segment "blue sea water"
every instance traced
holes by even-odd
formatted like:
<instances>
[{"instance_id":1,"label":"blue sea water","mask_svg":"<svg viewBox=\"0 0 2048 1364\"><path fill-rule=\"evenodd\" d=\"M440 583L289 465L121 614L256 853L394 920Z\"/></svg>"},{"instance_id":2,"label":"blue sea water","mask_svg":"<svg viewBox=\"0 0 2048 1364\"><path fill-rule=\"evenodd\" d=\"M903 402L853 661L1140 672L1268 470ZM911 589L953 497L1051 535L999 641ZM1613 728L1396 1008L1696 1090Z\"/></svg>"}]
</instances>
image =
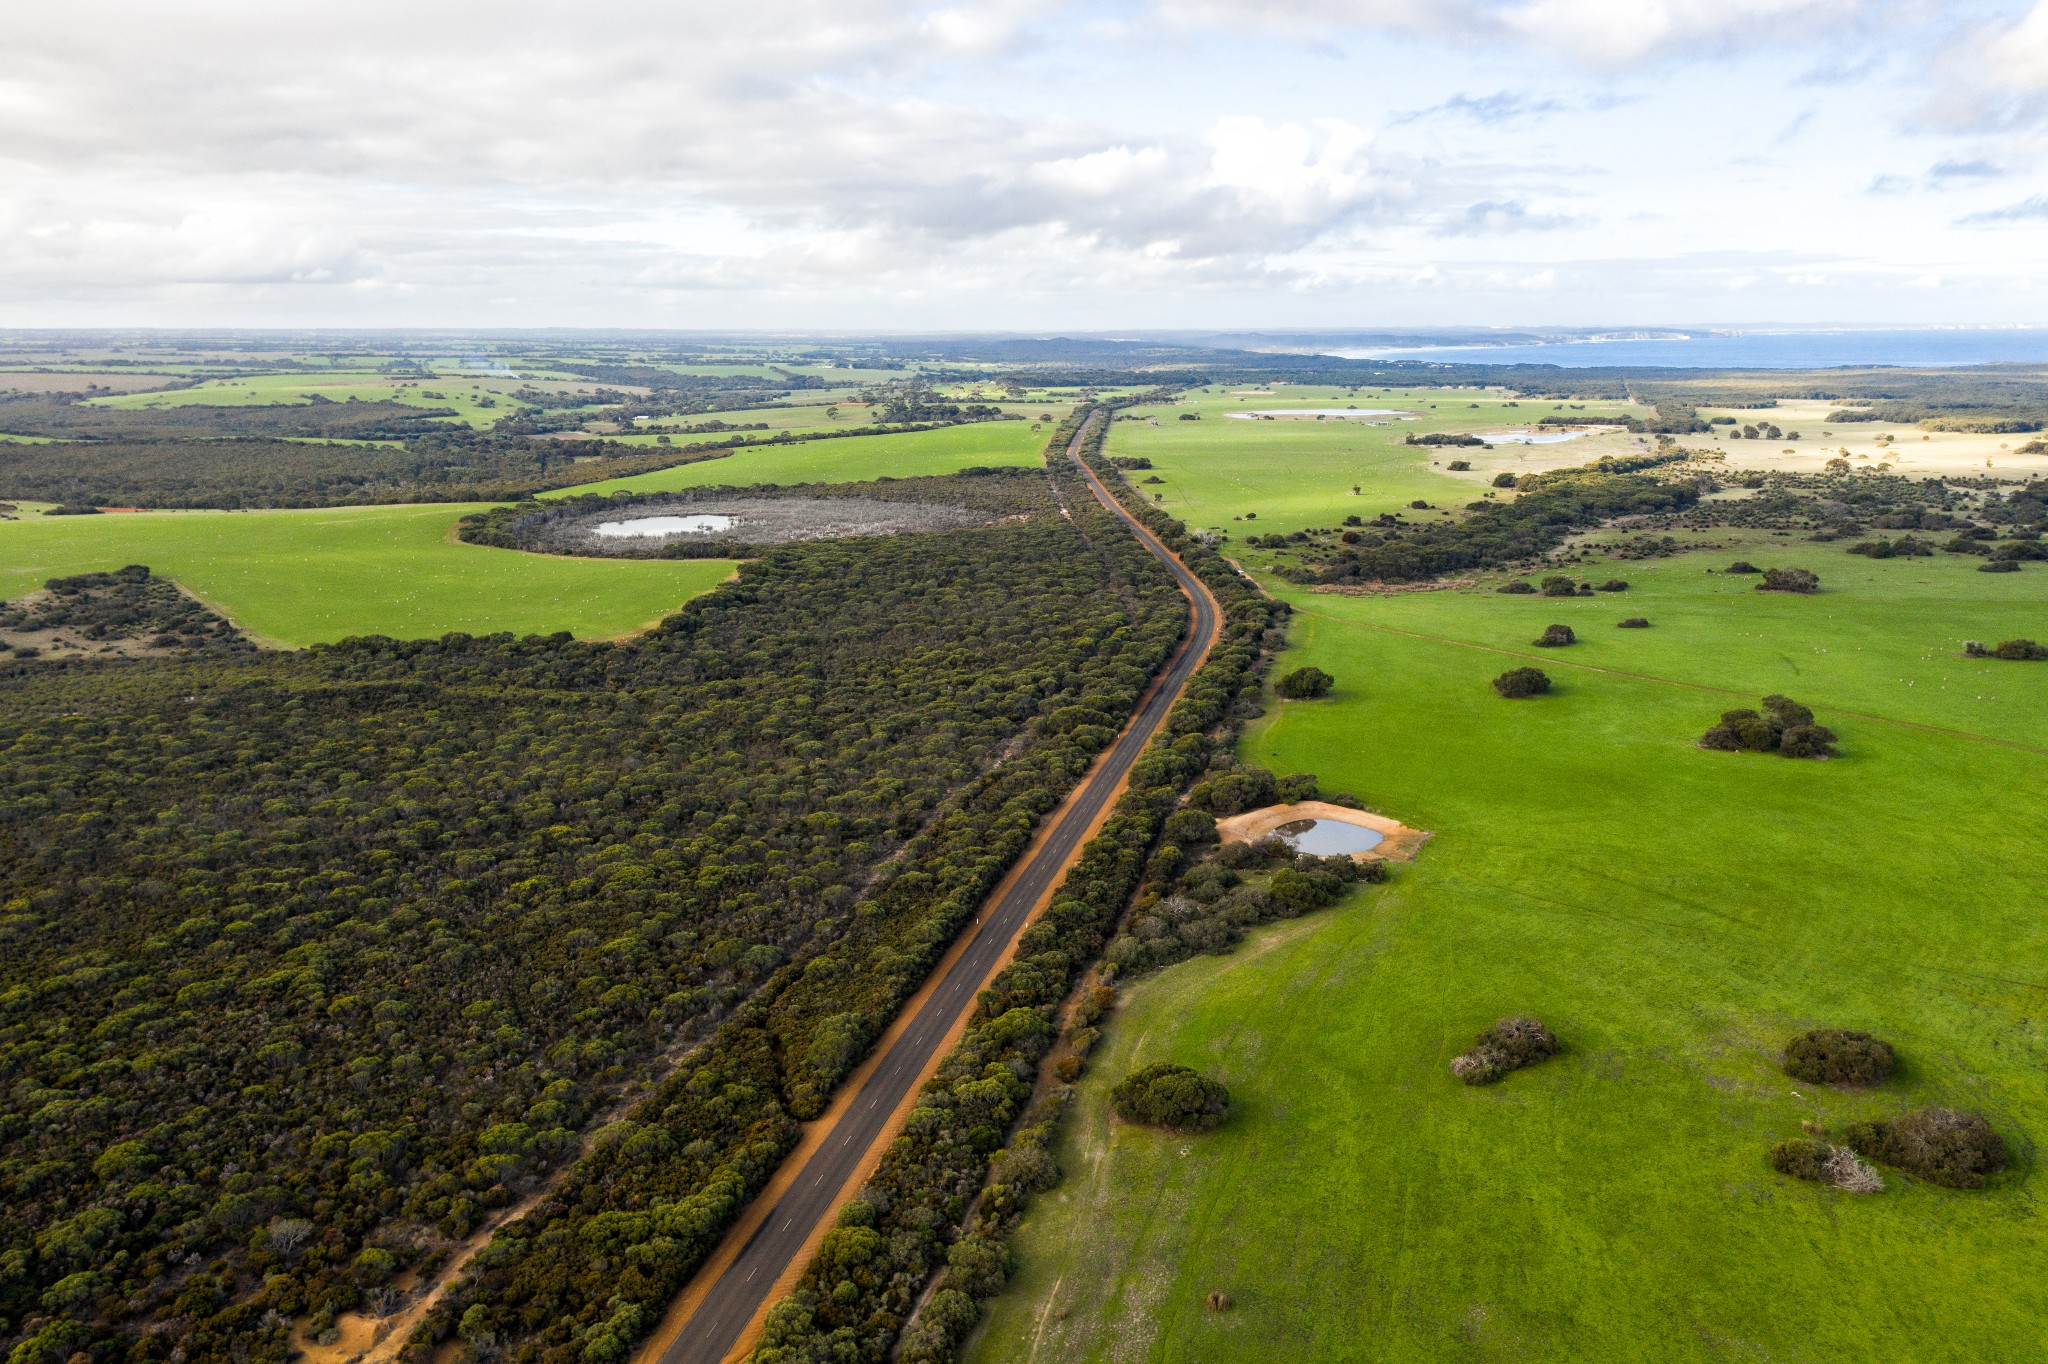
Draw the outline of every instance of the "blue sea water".
<instances>
[{"instance_id":1,"label":"blue sea water","mask_svg":"<svg viewBox=\"0 0 2048 1364\"><path fill-rule=\"evenodd\" d=\"M1647 367L1794 369L1874 365L1919 366L1963 366L1995 363L2048 361L2048 328L1929 328L1892 330L1760 331L1717 330L1642 339L1571 339L1540 344L1334 351L1342 357L1494 364L1547 364L1570 368Z\"/></svg>"}]
</instances>

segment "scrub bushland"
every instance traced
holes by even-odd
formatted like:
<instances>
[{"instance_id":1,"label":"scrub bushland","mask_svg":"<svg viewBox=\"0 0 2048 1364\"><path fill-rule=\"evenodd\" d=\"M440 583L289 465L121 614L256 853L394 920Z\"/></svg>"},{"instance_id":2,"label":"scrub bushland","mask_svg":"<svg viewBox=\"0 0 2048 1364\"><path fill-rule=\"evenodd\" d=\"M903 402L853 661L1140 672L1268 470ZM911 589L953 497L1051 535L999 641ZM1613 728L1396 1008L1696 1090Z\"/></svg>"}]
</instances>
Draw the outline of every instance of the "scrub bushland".
<instances>
[{"instance_id":1,"label":"scrub bushland","mask_svg":"<svg viewBox=\"0 0 2048 1364\"><path fill-rule=\"evenodd\" d=\"M1672 457L1646 456L1519 478L1512 502L1473 502L1462 519L1413 526L1391 525L1365 533L1355 545L1344 546L1317 570L1303 570L1307 581L1338 582L1363 580L1395 583L1426 580L1451 572L1498 567L1538 557L1559 546L1573 533L1617 517L1681 512L1698 502L1698 492L1691 484L1669 483L1635 469L1650 468Z\"/></svg>"},{"instance_id":2,"label":"scrub bushland","mask_svg":"<svg viewBox=\"0 0 2048 1364\"><path fill-rule=\"evenodd\" d=\"M40 599L0 604L0 648L9 632L67 631L88 644L139 641L154 649L223 653L251 652L255 647L235 626L142 565L130 565L112 572L92 573L49 579Z\"/></svg>"},{"instance_id":3,"label":"scrub bushland","mask_svg":"<svg viewBox=\"0 0 2048 1364\"><path fill-rule=\"evenodd\" d=\"M1033 1193L1058 1182L1050 1149L1072 1091L1060 1084L1033 1103L1036 1068L1056 1041L1058 1008L1107 944L1128 902L1161 891L1154 848L1166 828L1200 837L1175 806L1216 751L1241 697L1253 695L1265 660L1262 640L1286 608L1261 596L1223 559L1173 521L1131 496L1100 452L1100 422L1086 453L1109 487L1206 584L1223 609L1220 637L1141 760L1101 833L1087 844L1040 920L1021 936L1017 959L982 994L965 1038L941 1065L869 1183L844 1211L791 1295L771 1309L756 1360L762 1364L829 1358L932 1364L949 1360L981 1314L978 1302L1001 1292L1009 1267L1007 1243ZM1107 1007L1099 990L1078 1005L1073 1023L1087 1031ZM920 1306L920 1295L943 1265L943 1279ZM1071 434L1072 424L1055 437L1055 449Z\"/></svg>"},{"instance_id":4,"label":"scrub bushland","mask_svg":"<svg viewBox=\"0 0 2048 1364\"><path fill-rule=\"evenodd\" d=\"M778 549L630 644L458 634L407 642L378 637L242 658L14 665L0 685L0 1077L0 1344L20 1359L283 1360L292 1318L394 1306L397 1274L432 1268L491 1214L571 1164L552 1196L497 1238L421 1339L463 1331L525 1360L612 1359L650 1322L938 956L1139 696L1185 626L1180 598L1154 562L1074 486L1061 518L1043 476L1003 482L1018 516L980 530ZM643 1096L598 1132L629 1083Z\"/></svg>"},{"instance_id":5,"label":"scrub bushland","mask_svg":"<svg viewBox=\"0 0 2048 1364\"><path fill-rule=\"evenodd\" d=\"M191 437L70 444L0 444L0 496L95 506L224 510L440 502L491 501L718 457L731 452L727 445L694 452L607 442L528 440L464 430L414 438L408 447L314 443L270 438L210 439ZM264 411L270 409L177 409L165 411Z\"/></svg>"}]
</instances>

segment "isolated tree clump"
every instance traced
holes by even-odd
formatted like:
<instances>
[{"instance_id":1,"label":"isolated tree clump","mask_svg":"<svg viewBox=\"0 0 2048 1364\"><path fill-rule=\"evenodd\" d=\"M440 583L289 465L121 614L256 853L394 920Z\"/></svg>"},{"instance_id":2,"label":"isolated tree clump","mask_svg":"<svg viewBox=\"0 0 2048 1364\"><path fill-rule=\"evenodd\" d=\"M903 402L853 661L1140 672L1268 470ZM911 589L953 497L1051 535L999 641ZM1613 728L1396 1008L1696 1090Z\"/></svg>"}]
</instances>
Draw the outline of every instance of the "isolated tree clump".
<instances>
[{"instance_id":1,"label":"isolated tree clump","mask_svg":"<svg viewBox=\"0 0 2048 1364\"><path fill-rule=\"evenodd\" d=\"M1829 1184L1846 1192L1873 1193L1882 1191L1882 1178L1851 1149L1807 1138L1796 1138L1774 1145L1770 1153L1770 1160L1774 1169L1791 1177Z\"/></svg>"},{"instance_id":2,"label":"isolated tree clump","mask_svg":"<svg viewBox=\"0 0 2048 1364\"><path fill-rule=\"evenodd\" d=\"M1466 1084L1476 1086L1495 1083L1511 1072L1558 1054L1562 1048L1555 1036L1537 1020L1526 1016L1510 1016L1477 1035L1472 1047L1452 1060L1451 1072Z\"/></svg>"},{"instance_id":3,"label":"isolated tree clump","mask_svg":"<svg viewBox=\"0 0 2048 1364\"><path fill-rule=\"evenodd\" d=\"M1227 1114L1230 1098L1228 1088L1190 1068L1170 1062L1154 1062L1126 1076L1111 1091L1112 1106L1119 1117L1130 1123L1180 1130L1206 1130L1219 1126Z\"/></svg>"},{"instance_id":4,"label":"isolated tree clump","mask_svg":"<svg viewBox=\"0 0 2048 1364\"><path fill-rule=\"evenodd\" d=\"M1509 699L1521 699L1544 694L1550 690L1551 683L1547 675L1540 670L1532 667L1522 667L1505 672L1494 679L1492 685L1501 697Z\"/></svg>"},{"instance_id":5,"label":"isolated tree clump","mask_svg":"<svg viewBox=\"0 0 2048 1364\"><path fill-rule=\"evenodd\" d=\"M1623 619L1618 624L1617 628L1632 629L1648 628L1650 623L1646 618L1638 616Z\"/></svg>"},{"instance_id":6,"label":"isolated tree clump","mask_svg":"<svg viewBox=\"0 0 2048 1364\"><path fill-rule=\"evenodd\" d=\"M1762 571L1758 567L1746 560L1739 560L1730 564L1725 572L1732 575L1755 575Z\"/></svg>"},{"instance_id":7,"label":"isolated tree clump","mask_svg":"<svg viewBox=\"0 0 2048 1364\"><path fill-rule=\"evenodd\" d=\"M1579 588L1574 579L1563 575L1549 575L1542 579L1540 586L1542 595L1549 597L1570 597L1578 594Z\"/></svg>"},{"instance_id":8,"label":"isolated tree clump","mask_svg":"<svg viewBox=\"0 0 2048 1364\"><path fill-rule=\"evenodd\" d=\"M1878 1084L1892 1075L1897 1059L1891 1045L1861 1030L1814 1029L1793 1038L1786 1046L1782 1062L1785 1073L1797 1079L1822 1084L1868 1085Z\"/></svg>"},{"instance_id":9,"label":"isolated tree clump","mask_svg":"<svg viewBox=\"0 0 2048 1364\"><path fill-rule=\"evenodd\" d=\"M1276 689L1281 697L1292 699L1311 699L1327 695L1333 687L1335 680L1333 676L1313 666L1306 666L1288 673L1279 680Z\"/></svg>"},{"instance_id":10,"label":"isolated tree clump","mask_svg":"<svg viewBox=\"0 0 2048 1364\"><path fill-rule=\"evenodd\" d=\"M1993 648L1987 650L1981 642L1969 641L1965 643L1965 655L1975 658L1992 658L2010 661L2035 661L2048 660L2048 646L2044 646L2031 639L2020 638L2003 641Z\"/></svg>"},{"instance_id":11,"label":"isolated tree clump","mask_svg":"<svg viewBox=\"0 0 2048 1364\"><path fill-rule=\"evenodd\" d=\"M1537 591L1536 587L1524 580L1516 579L1501 585L1495 590L1501 594L1518 595L1534 595Z\"/></svg>"},{"instance_id":12,"label":"isolated tree clump","mask_svg":"<svg viewBox=\"0 0 2048 1364\"><path fill-rule=\"evenodd\" d=\"M2008 1159L2004 1141L1980 1114L1941 1107L1915 1110L1895 1119L1852 1123L1845 1131L1845 1140L1861 1156L1905 1171L1929 1182L1953 1188L1982 1187L1987 1176L2003 1169Z\"/></svg>"},{"instance_id":13,"label":"isolated tree clump","mask_svg":"<svg viewBox=\"0 0 2048 1364\"><path fill-rule=\"evenodd\" d=\"M1723 712L1719 722L1699 739L1699 747L1717 751L1774 752L1790 758L1822 758L1835 756L1836 736L1832 730L1818 724L1810 708L1776 693L1762 699L1763 710L1739 709Z\"/></svg>"},{"instance_id":14,"label":"isolated tree clump","mask_svg":"<svg viewBox=\"0 0 2048 1364\"><path fill-rule=\"evenodd\" d=\"M1764 571L1762 581L1757 585L1756 590L1799 594L1811 594L1819 590L1819 580L1817 575L1808 570L1800 568L1773 568Z\"/></svg>"},{"instance_id":15,"label":"isolated tree clump","mask_svg":"<svg viewBox=\"0 0 2048 1364\"><path fill-rule=\"evenodd\" d=\"M1575 633L1569 625L1553 624L1546 628L1542 636L1532 642L1538 647L1563 647L1576 643Z\"/></svg>"}]
</instances>

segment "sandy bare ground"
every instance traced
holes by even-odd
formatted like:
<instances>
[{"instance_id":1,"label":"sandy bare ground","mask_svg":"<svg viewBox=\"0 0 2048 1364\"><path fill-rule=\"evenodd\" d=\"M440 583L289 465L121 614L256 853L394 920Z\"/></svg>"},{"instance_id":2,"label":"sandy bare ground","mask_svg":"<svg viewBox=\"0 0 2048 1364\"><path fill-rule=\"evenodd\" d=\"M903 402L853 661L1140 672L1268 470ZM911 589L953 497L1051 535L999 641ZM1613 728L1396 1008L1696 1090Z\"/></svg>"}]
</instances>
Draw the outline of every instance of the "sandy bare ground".
<instances>
[{"instance_id":1,"label":"sandy bare ground","mask_svg":"<svg viewBox=\"0 0 2048 1364\"><path fill-rule=\"evenodd\" d=\"M1320 819L1351 824L1380 832L1385 840L1373 849L1352 854L1354 860L1412 861L1432 833L1412 828L1383 815L1319 801L1305 801L1266 807L1218 821L1217 830L1222 842L1257 842L1285 823L1305 819Z\"/></svg>"}]
</instances>

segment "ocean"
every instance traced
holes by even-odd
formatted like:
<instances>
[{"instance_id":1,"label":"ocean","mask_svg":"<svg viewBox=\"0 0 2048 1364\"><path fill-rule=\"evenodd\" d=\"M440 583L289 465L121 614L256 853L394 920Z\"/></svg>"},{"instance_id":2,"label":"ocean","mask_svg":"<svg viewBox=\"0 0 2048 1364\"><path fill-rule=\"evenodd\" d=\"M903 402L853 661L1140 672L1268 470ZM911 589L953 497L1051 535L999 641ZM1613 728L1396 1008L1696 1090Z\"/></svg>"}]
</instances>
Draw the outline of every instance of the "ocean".
<instances>
[{"instance_id":1,"label":"ocean","mask_svg":"<svg viewBox=\"0 0 2048 1364\"><path fill-rule=\"evenodd\" d=\"M1575 338L1537 344L1388 349L1348 349L1329 352L1341 357L1499 364L1547 364L1570 368L1647 367L1798 369L1877 365L1914 366L1962 366L2009 362L2048 362L2048 328L1925 328L1889 330L1702 330L1641 339Z\"/></svg>"}]
</instances>

